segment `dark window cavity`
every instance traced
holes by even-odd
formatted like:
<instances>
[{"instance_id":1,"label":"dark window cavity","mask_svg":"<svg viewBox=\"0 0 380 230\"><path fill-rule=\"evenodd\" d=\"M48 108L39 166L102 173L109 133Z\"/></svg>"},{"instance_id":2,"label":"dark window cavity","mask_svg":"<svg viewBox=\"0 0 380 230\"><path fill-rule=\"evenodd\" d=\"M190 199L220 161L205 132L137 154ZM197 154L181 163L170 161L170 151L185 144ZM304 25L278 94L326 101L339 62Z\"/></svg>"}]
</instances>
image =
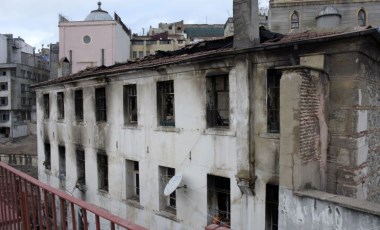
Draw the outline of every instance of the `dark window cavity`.
<instances>
[{"instance_id":1,"label":"dark window cavity","mask_svg":"<svg viewBox=\"0 0 380 230\"><path fill-rule=\"evenodd\" d=\"M158 118L160 126L175 126L175 117L174 96L174 85L173 80L169 80L171 81L167 81L157 82L157 110Z\"/></svg>"},{"instance_id":2,"label":"dark window cavity","mask_svg":"<svg viewBox=\"0 0 380 230\"><path fill-rule=\"evenodd\" d=\"M44 166L46 170L51 170L51 147L49 143L45 143L44 147L45 153L45 159L43 163Z\"/></svg>"},{"instance_id":3,"label":"dark window cavity","mask_svg":"<svg viewBox=\"0 0 380 230\"><path fill-rule=\"evenodd\" d=\"M207 175L207 195L208 219L208 223L211 223L227 227L230 227L231 218L230 183L230 179L223 177L211 175Z\"/></svg>"},{"instance_id":4,"label":"dark window cavity","mask_svg":"<svg viewBox=\"0 0 380 230\"><path fill-rule=\"evenodd\" d=\"M277 185L273 185L267 184L266 187L266 199L265 206L266 204L265 211L266 209L265 222L265 229L268 230L277 230L278 228L278 215L279 195L279 188Z\"/></svg>"},{"instance_id":5,"label":"dark window cavity","mask_svg":"<svg viewBox=\"0 0 380 230\"><path fill-rule=\"evenodd\" d=\"M4 91L8 90L8 82L1 82L0 85L0 91Z\"/></svg>"},{"instance_id":6,"label":"dark window cavity","mask_svg":"<svg viewBox=\"0 0 380 230\"><path fill-rule=\"evenodd\" d=\"M58 115L58 119L64 119L64 93L62 92L58 92L57 95L57 107Z\"/></svg>"},{"instance_id":7,"label":"dark window cavity","mask_svg":"<svg viewBox=\"0 0 380 230\"><path fill-rule=\"evenodd\" d=\"M98 188L99 190L108 191L108 158L105 152L101 152L97 154L97 158L98 174Z\"/></svg>"},{"instance_id":8,"label":"dark window cavity","mask_svg":"<svg viewBox=\"0 0 380 230\"><path fill-rule=\"evenodd\" d=\"M366 14L365 10L361 9L360 9L358 13L358 25L361 26L366 26Z\"/></svg>"},{"instance_id":9,"label":"dark window cavity","mask_svg":"<svg viewBox=\"0 0 380 230\"><path fill-rule=\"evenodd\" d=\"M83 121L83 90L75 90L74 101L75 99L75 115L76 121Z\"/></svg>"},{"instance_id":10,"label":"dark window cavity","mask_svg":"<svg viewBox=\"0 0 380 230\"><path fill-rule=\"evenodd\" d=\"M0 106L4 106L8 105L8 97L0 97Z\"/></svg>"},{"instance_id":11,"label":"dark window cavity","mask_svg":"<svg viewBox=\"0 0 380 230\"><path fill-rule=\"evenodd\" d=\"M207 127L228 127L229 125L229 80L228 75L224 74L225 75L208 76L206 84L207 90Z\"/></svg>"},{"instance_id":12,"label":"dark window cavity","mask_svg":"<svg viewBox=\"0 0 380 230\"><path fill-rule=\"evenodd\" d=\"M280 119L279 115L280 111L280 86L281 72L276 70L272 69L267 71L267 127L268 133L279 133L280 129Z\"/></svg>"},{"instance_id":13,"label":"dark window cavity","mask_svg":"<svg viewBox=\"0 0 380 230\"><path fill-rule=\"evenodd\" d=\"M137 124L137 118L138 120L137 113L137 97L136 86L135 84L133 85L125 85L124 88L124 123L127 124Z\"/></svg>"},{"instance_id":14,"label":"dark window cavity","mask_svg":"<svg viewBox=\"0 0 380 230\"><path fill-rule=\"evenodd\" d=\"M85 185L86 184L85 173L85 152L82 150L76 150L76 156L77 174L77 184L81 185Z\"/></svg>"},{"instance_id":15,"label":"dark window cavity","mask_svg":"<svg viewBox=\"0 0 380 230\"><path fill-rule=\"evenodd\" d=\"M125 198L137 201L141 200L140 199L140 187L139 168L139 163L138 161L126 160L126 175L127 189L126 187L127 193L126 192L127 197Z\"/></svg>"},{"instance_id":16,"label":"dark window cavity","mask_svg":"<svg viewBox=\"0 0 380 230\"><path fill-rule=\"evenodd\" d=\"M298 12L294 11L292 15L291 16L291 29L295 29L299 28L299 16Z\"/></svg>"},{"instance_id":17,"label":"dark window cavity","mask_svg":"<svg viewBox=\"0 0 380 230\"><path fill-rule=\"evenodd\" d=\"M96 88L95 90L96 108L96 121L107 121L106 110L106 92L105 88Z\"/></svg>"},{"instance_id":18,"label":"dark window cavity","mask_svg":"<svg viewBox=\"0 0 380 230\"><path fill-rule=\"evenodd\" d=\"M49 105L49 94L45 94L43 95L44 111L44 117L45 119L49 119L49 112L50 114Z\"/></svg>"},{"instance_id":19,"label":"dark window cavity","mask_svg":"<svg viewBox=\"0 0 380 230\"><path fill-rule=\"evenodd\" d=\"M60 146L58 147L59 157L59 179L63 180L65 178L66 174L66 153L65 146Z\"/></svg>"}]
</instances>

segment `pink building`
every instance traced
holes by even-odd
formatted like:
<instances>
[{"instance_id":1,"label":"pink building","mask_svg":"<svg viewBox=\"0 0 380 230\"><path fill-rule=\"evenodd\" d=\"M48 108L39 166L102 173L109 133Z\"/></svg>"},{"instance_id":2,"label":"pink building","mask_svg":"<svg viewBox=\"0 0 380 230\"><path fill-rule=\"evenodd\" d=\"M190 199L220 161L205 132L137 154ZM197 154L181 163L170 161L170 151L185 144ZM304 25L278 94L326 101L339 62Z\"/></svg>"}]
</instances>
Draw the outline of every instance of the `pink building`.
<instances>
[{"instance_id":1,"label":"pink building","mask_svg":"<svg viewBox=\"0 0 380 230\"><path fill-rule=\"evenodd\" d=\"M98 2L98 9L94 10L86 17L84 21L70 21L60 15L59 26L59 59L62 60L67 59L70 63L70 72L75 73L88 67L105 65L108 66L118 63L126 62L130 57L130 42L131 32L123 23L120 17L115 13L113 19L109 13L101 9L101 2Z\"/></svg>"}]
</instances>

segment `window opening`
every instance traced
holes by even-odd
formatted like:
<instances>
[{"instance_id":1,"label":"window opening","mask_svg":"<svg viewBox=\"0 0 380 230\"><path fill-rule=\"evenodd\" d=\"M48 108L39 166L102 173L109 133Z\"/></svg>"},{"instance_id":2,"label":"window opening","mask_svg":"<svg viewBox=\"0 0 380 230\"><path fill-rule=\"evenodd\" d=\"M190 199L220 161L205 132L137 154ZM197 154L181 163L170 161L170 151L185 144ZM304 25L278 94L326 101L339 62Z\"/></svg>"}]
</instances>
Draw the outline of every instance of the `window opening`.
<instances>
[{"instance_id":1,"label":"window opening","mask_svg":"<svg viewBox=\"0 0 380 230\"><path fill-rule=\"evenodd\" d=\"M223 226L228 227L230 226L231 218L230 192L230 179L223 177L211 175L207 175L207 186L208 208L208 223L211 224L211 223L216 224Z\"/></svg>"},{"instance_id":2,"label":"window opening","mask_svg":"<svg viewBox=\"0 0 380 230\"><path fill-rule=\"evenodd\" d=\"M139 170L139 163L138 161L126 160L126 170L127 190L127 199L138 201L140 200L140 189Z\"/></svg>"},{"instance_id":3,"label":"window opening","mask_svg":"<svg viewBox=\"0 0 380 230\"><path fill-rule=\"evenodd\" d=\"M167 81L157 82L157 105L159 120L159 124L162 126L175 126L175 119L174 88L173 80L169 80L171 81Z\"/></svg>"},{"instance_id":4,"label":"window opening","mask_svg":"<svg viewBox=\"0 0 380 230\"><path fill-rule=\"evenodd\" d=\"M1 106L5 106L8 105L8 97L0 97L0 104Z\"/></svg>"},{"instance_id":5,"label":"window opening","mask_svg":"<svg viewBox=\"0 0 380 230\"><path fill-rule=\"evenodd\" d=\"M266 208L265 207L266 212L266 216L265 221L266 225L265 229L268 230L277 230L278 228L278 215L279 195L279 188L277 185L273 185L267 184L266 187L266 204L265 202Z\"/></svg>"},{"instance_id":6,"label":"window opening","mask_svg":"<svg viewBox=\"0 0 380 230\"><path fill-rule=\"evenodd\" d=\"M358 13L358 25L361 26L366 26L366 12L362 9L360 9Z\"/></svg>"},{"instance_id":7,"label":"window opening","mask_svg":"<svg viewBox=\"0 0 380 230\"><path fill-rule=\"evenodd\" d=\"M98 175L98 189L106 191L108 191L108 158L105 152L101 152L97 154Z\"/></svg>"},{"instance_id":8,"label":"window opening","mask_svg":"<svg viewBox=\"0 0 380 230\"><path fill-rule=\"evenodd\" d=\"M65 153L66 149L65 151L65 146L60 146L58 147L59 153L59 179L61 179L61 180L65 178L66 174L66 166Z\"/></svg>"},{"instance_id":9,"label":"window opening","mask_svg":"<svg viewBox=\"0 0 380 230\"><path fill-rule=\"evenodd\" d=\"M280 87L281 71L271 69L267 71L267 125L268 133L279 133L280 131L280 97Z\"/></svg>"},{"instance_id":10,"label":"window opening","mask_svg":"<svg viewBox=\"0 0 380 230\"><path fill-rule=\"evenodd\" d=\"M8 82L1 82L0 85L0 91L4 91L8 90Z\"/></svg>"},{"instance_id":11,"label":"window opening","mask_svg":"<svg viewBox=\"0 0 380 230\"><path fill-rule=\"evenodd\" d=\"M125 124L137 124L138 119L137 114L137 97L136 86L135 84L133 85L128 85L124 86L124 120Z\"/></svg>"},{"instance_id":12,"label":"window opening","mask_svg":"<svg viewBox=\"0 0 380 230\"><path fill-rule=\"evenodd\" d=\"M43 164L46 170L51 170L51 147L49 143L45 143L44 147L45 151L45 162L44 160Z\"/></svg>"},{"instance_id":13,"label":"window opening","mask_svg":"<svg viewBox=\"0 0 380 230\"><path fill-rule=\"evenodd\" d=\"M160 204L160 210L162 210L170 213L175 215L176 213L176 191L175 191L168 196L164 196L164 189L167 184L171 178L175 175L175 169L173 168L165 167L161 166L159 167L160 173L160 180L161 178L160 185L160 193L161 197Z\"/></svg>"},{"instance_id":14,"label":"window opening","mask_svg":"<svg viewBox=\"0 0 380 230\"><path fill-rule=\"evenodd\" d=\"M291 16L291 29L295 29L299 28L299 17L298 12L295 11Z\"/></svg>"},{"instance_id":15,"label":"window opening","mask_svg":"<svg viewBox=\"0 0 380 230\"><path fill-rule=\"evenodd\" d=\"M77 121L83 121L83 90L75 90L75 96L74 94L75 100L75 116Z\"/></svg>"},{"instance_id":16,"label":"window opening","mask_svg":"<svg viewBox=\"0 0 380 230\"><path fill-rule=\"evenodd\" d=\"M206 85L207 89L207 123L208 127L229 127L229 80L228 75L218 75L216 76L211 76L207 77L207 81Z\"/></svg>"},{"instance_id":17,"label":"window opening","mask_svg":"<svg viewBox=\"0 0 380 230\"><path fill-rule=\"evenodd\" d=\"M49 94L45 94L43 95L44 109L44 118L47 119L49 118Z\"/></svg>"},{"instance_id":18,"label":"window opening","mask_svg":"<svg viewBox=\"0 0 380 230\"><path fill-rule=\"evenodd\" d=\"M82 150L77 150L76 152L76 156L77 174L77 184L81 185L85 185L86 181L85 176L85 152Z\"/></svg>"},{"instance_id":19,"label":"window opening","mask_svg":"<svg viewBox=\"0 0 380 230\"><path fill-rule=\"evenodd\" d=\"M106 110L106 93L105 88L97 88L95 89L96 107L96 120L99 121L107 121Z\"/></svg>"},{"instance_id":20,"label":"window opening","mask_svg":"<svg viewBox=\"0 0 380 230\"><path fill-rule=\"evenodd\" d=\"M64 119L64 96L63 92L58 92L57 95L57 105L58 115L58 119Z\"/></svg>"}]
</instances>

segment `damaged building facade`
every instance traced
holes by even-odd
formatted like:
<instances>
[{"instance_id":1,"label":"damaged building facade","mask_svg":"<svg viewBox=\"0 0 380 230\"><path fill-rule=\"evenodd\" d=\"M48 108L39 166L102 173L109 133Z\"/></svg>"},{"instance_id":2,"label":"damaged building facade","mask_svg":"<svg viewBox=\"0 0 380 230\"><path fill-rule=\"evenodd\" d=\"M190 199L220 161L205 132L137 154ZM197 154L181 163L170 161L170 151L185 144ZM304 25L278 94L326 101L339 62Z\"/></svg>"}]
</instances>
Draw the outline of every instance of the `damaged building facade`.
<instances>
[{"instance_id":1,"label":"damaged building facade","mask_svg":"<svg viewBox=\"0 0 380 230\"><path fill-rule=\"evenodd\" d=\"M215 229L219 226L234 229L371 229L380 225L380 194L378 189L380 110L379 98L380 68L378 63L380 38L379 30L362 28L358 31L334 31L330 33L313 31L283 36L259 28L250 12L257 10L257 1L234 1L235 37L198 43L177 51L165 52L132 62L105 67L98 67L36 85L38 118L38 138L39 180L71 192L75 196L108 210L115 214L151 229ZM164 191L170 178L176 175L183 175L177 189L166 197ZM90 221L90 229L94 227L92 217L88 217Z\"/></svg>"}]
</instances>

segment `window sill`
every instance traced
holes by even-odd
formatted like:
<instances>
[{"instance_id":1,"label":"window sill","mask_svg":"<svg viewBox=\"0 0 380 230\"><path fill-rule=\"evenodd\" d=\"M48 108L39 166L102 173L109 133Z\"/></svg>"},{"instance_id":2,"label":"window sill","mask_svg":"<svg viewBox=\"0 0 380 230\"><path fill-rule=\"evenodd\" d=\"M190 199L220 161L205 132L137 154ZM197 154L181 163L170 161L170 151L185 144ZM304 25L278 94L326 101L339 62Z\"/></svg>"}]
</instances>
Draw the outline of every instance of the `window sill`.
<instances>
[{"instance_id":1,"label":"window sill","mask_svg":"<svg viewBox=\"0 0 380 230\"><path fill-rule=\"evenodd\" d=\"M236 132L226 129L220 128L219 128L209 128L203 131L204 136L205 135L210 135L227 136L231 136L236 137Z\"/></svg>"},{"instance_id":2,"label":"window sill","mask_svg":"<svg viewBox=\"0 0 380 230\"><path fill-rule=\"evenodd\" d=\"M280 139L280 134L278 133L260 133L259 136L260 137L268 139Z\"/></svg>"},{"instance_id":3,"label":"window sill","mask_svg":"<svg viewBox=\"0 0 380 230\"><path fill-rule=\"evenodd\" d=\"M108 125L107 121L96 121L96 125L99 126L103 126L103 127Z\"/></svg>"},{"instance_id":4,"label":"window sill","mask_svg":"<svg viewBox=\"0 0 380 230\"><path fill-rule=\"evenodd\" d=\"M180 132L180 128L172 127L164 126L160 126L158 127L157 127L153 130L155 131L170 132L174 132L178 133Z\"/></svg>"},{"instance_id":5,"label":"window sill","mask_svg":"<svg viewBox=\"0 0 380 230\"><path fill-rule=\"evenodd\" d=\"M135 199L133 199L127 198L129 199L124 199L121 201L132 207L143 210L144 208L144 207L140 205L139 201Z\"/></svg>"},{"instance_id":6,"label":"window sill","mask_svg":"<svg viewBox=\"0 0 380 230\"><path fill-rule=\"evenodd\" d=\"M86 126L88 124L82 120L80 122L79 120L77 121L72 122L74 123L74 125Z\"/></svg>"},{"instance_id":7,"label":"window sill","mask_svg":"<svg viewBox=\"0 0 380 230\"><path fill-rule=\"evenodd\" d=\"M141 126L136 125L138 124L123 124L125 125L121 128L126 129L137 130L141 130L142 129Z\"/></svg>"},{"instance_id":8,"label":"window sill","mask_svg":"<svg viewBox=\"0 0 380 230\"><path fill-rule=\"evenodd\" d=\"M63 119L57 119L57 123L65 123L65 120Z\"/></svg>"},{"instance_id":9,"label":"window sill","mask_svg":"<svg viewBox=\"0 0 380 230\"><path fill-rule=\"evenodd\" d=\"M156 211L155 214L162 217L169 219L176 222L180 222L180 221L176 216L176 214L174 214L168 211L164 210L159 210L161 211Z\"/></svg>"},{"instance_id":10,"label":"window sill","mask_svg":"<svg viewBox=\"0 0 380 230\"><path fill-rule=\"evenodd\" d=\"M102 189L98 189L97 192L98 195L108 198L110 198L110 195L108 191Z\"/></svg>"},{"instance_id":11,"label":"window sill","mask_svg":"<svg viewBox=\"0 0 380 230\"><path fill-rule=\"evenodd\" d=\"M51 169L46 169L44 170L45 174L50 175L52 175Z\"/></svg>"}]
</instances>

